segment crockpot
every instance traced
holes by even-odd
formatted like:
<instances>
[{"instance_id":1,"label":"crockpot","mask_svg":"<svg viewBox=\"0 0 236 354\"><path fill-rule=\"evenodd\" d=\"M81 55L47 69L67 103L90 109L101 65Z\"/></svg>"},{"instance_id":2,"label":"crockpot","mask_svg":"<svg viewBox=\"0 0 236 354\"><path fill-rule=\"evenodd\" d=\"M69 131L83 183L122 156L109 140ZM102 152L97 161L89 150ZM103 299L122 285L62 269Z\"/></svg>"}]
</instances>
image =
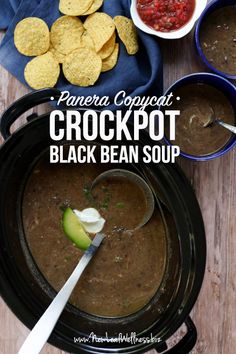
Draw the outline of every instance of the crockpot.
<instances>
[{"instance_id":1,"label":"crockpot","mask_svg":"<svg viewBox=\"0 0 236 354\"><path fill-rule=\"evenodd\" d=\"M126 165L125 168L135 169L150 185L154 194L166 228L167 256L166 268L162 283L153 299L141 310L129 316L117 318L98 317L81 311L68 303L48 342L69 353L121 353L126 354L143 353L154 348L160 353L167 350L168 353L189 353L194 346L197 338L196 329L189 315L199 293L204 276L206 256L206 248L204 227L200 209L193 191L184 174L176 164L159 164L139 165L132 166ZM53 89L48 89L31 93L13 104L2 116L0 128L5 141L0 151L0 288L2 297L18 318L28 327L32 328L55 296L55 292L40 272L31 255L24 234L21 211L22 199L26 182L32 170L42 154L55 142L51 141L49 133L49 113L39 116L35 114L29 116L26 124L12 134L10 132L11 125L25 112L38 104L50 101L52 96L56 99L60 97L60 91ZM178 329L184 322L188 328L186 334L174 348L168 349L166 342ZM133 332L140 341L131 342L117 342L112 340L121 334L131 336ZM140 147L153 144L149 137L143 131L139 143ZM95 342L90 340L90 333L94 333L105 340ZM78 343L74 338L87 338L87 342ZM57 129L65 127L65 123L57 121ZM142 342L141 338L152 338L156 339ZM98 139L95 144L104 143ZM128 127L132 131L132 123ZM129 143L122 141L123 145Z\"/></svg>"}]
</instances>

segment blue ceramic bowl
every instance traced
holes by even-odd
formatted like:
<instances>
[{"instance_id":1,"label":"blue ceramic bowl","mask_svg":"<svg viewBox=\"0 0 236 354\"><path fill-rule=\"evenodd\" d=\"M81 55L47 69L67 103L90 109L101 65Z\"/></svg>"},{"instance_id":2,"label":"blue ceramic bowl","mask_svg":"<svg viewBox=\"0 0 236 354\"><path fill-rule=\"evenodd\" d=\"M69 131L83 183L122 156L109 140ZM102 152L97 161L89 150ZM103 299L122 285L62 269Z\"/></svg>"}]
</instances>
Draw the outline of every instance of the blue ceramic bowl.
<instances>
[{"instance_id":1,"label":"blue ceramic bowl","mask_svg":"<svg viewBox=\"0 0 236 354\"><path fill-rule=\"evenodd\" d=\"M182 78L176 82L169 88L165 94L166 95L170 94L171 92L175 93L176 90L183 86L191 84L202 83L210 85L216 88L225 94L228 98L232 105L234 109L235 113L235 122L236 120L236 87L226 79L220 76L214 74L208 73L197 73L186 76ZM221 149L214 153L202 156L201 155L197 156L192 155L188 154L181 150L181 156L197 161L206 161L214 159L219 157L225 154L235 146L236 146L236 136L233 135L226 145ZM165 136L164 141L169 145L173 145Z\"/></svg>"},{"instance_id":2,"label":"blue ceramic bowl","mask_svg":"<svg viewBox=\"0 0 236 354\"><path fill-rule=\"evenodd\" d=\"M236 0L217 0L209 3L207 7L205 9L200 17L198 22L197 23L195 31L195 44L198 54L200 57L203 63L212 71L217 74L229 79L236 79L236 75L228 74L224 72L217 70L208 60L205 55L203 51L201 42L200 41L200 33L202 24L205 20L209 14L222 7L236 5Z\"/></svg>"}]
</instances>

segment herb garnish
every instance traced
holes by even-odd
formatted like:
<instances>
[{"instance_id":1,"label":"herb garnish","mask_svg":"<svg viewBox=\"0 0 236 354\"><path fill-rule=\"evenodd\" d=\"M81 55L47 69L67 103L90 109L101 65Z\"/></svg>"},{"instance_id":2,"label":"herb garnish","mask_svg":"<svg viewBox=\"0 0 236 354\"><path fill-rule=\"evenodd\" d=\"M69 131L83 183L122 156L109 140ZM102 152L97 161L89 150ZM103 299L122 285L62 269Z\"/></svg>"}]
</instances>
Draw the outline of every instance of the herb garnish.
<instances>
[{"instance_id":1,"label":"herb garnish","mask_svg":"<svg viewBox=\"0 0 236 354\"><path fill-rule=\"evenodd\" d=\"M119 202L116 204L116 208L122 209L126 206L125 205L123 202Z\"/></svg>"}]
</instances>

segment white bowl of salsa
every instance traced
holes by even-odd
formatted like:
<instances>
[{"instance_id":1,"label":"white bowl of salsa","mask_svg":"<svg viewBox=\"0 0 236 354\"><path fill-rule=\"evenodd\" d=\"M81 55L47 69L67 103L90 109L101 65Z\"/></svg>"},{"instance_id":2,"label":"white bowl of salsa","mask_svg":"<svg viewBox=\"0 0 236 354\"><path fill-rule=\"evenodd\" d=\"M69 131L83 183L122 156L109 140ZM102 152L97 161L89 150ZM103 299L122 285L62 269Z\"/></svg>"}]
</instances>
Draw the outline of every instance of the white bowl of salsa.
<instances>
[{"instance_id":1,"label":"white bowl of salsa","mask_svg":"<svg viewBox=\"0 0 236 354\"><path fill-rule=\"evenodd\" d=\"M191 31L207 4L207 0L168 0L170 1L162 0L131 0L131 15L134 23L138 28L147 33L153 35L166 39L178 39L184 37Z\"/></svg>"}]
</instances>

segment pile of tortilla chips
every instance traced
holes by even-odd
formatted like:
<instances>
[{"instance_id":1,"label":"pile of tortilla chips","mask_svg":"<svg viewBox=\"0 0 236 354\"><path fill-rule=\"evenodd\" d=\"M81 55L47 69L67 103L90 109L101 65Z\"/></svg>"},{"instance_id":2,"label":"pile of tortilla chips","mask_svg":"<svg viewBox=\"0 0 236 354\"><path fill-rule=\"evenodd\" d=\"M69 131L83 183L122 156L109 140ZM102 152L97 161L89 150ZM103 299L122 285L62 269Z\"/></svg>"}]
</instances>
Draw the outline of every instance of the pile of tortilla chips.
<instances>
[{"instance_id":1,"label":"pile of tortilla chips","mask_svg":"<svg viewBox=\"0 0 236 354\"><path fill-rule=\"evenodd\" d=\"M64 15L56 20L52 26L50 32L47 25L42 19L35 17L26 18L18 23L15 29L14 36L15 46L21 54L28 56L36 56L25 66L25 81L34 89L40 89L48 87L54 87L58 80L60 73L60 64L62 64L62 69L65 77L71 84L85 87L90 86L95 84L99 78L101 73L113 69L117 64L119 53L119 45L116 32L126 48L128 55L135 55L139 49L136 29L131 19L121 16L117 16L113 19L108 14L96 11L103 5L103 0L60 0L59 9ZM76 16L86 16L81 19Z\"/></svg>"}]
</instances>

